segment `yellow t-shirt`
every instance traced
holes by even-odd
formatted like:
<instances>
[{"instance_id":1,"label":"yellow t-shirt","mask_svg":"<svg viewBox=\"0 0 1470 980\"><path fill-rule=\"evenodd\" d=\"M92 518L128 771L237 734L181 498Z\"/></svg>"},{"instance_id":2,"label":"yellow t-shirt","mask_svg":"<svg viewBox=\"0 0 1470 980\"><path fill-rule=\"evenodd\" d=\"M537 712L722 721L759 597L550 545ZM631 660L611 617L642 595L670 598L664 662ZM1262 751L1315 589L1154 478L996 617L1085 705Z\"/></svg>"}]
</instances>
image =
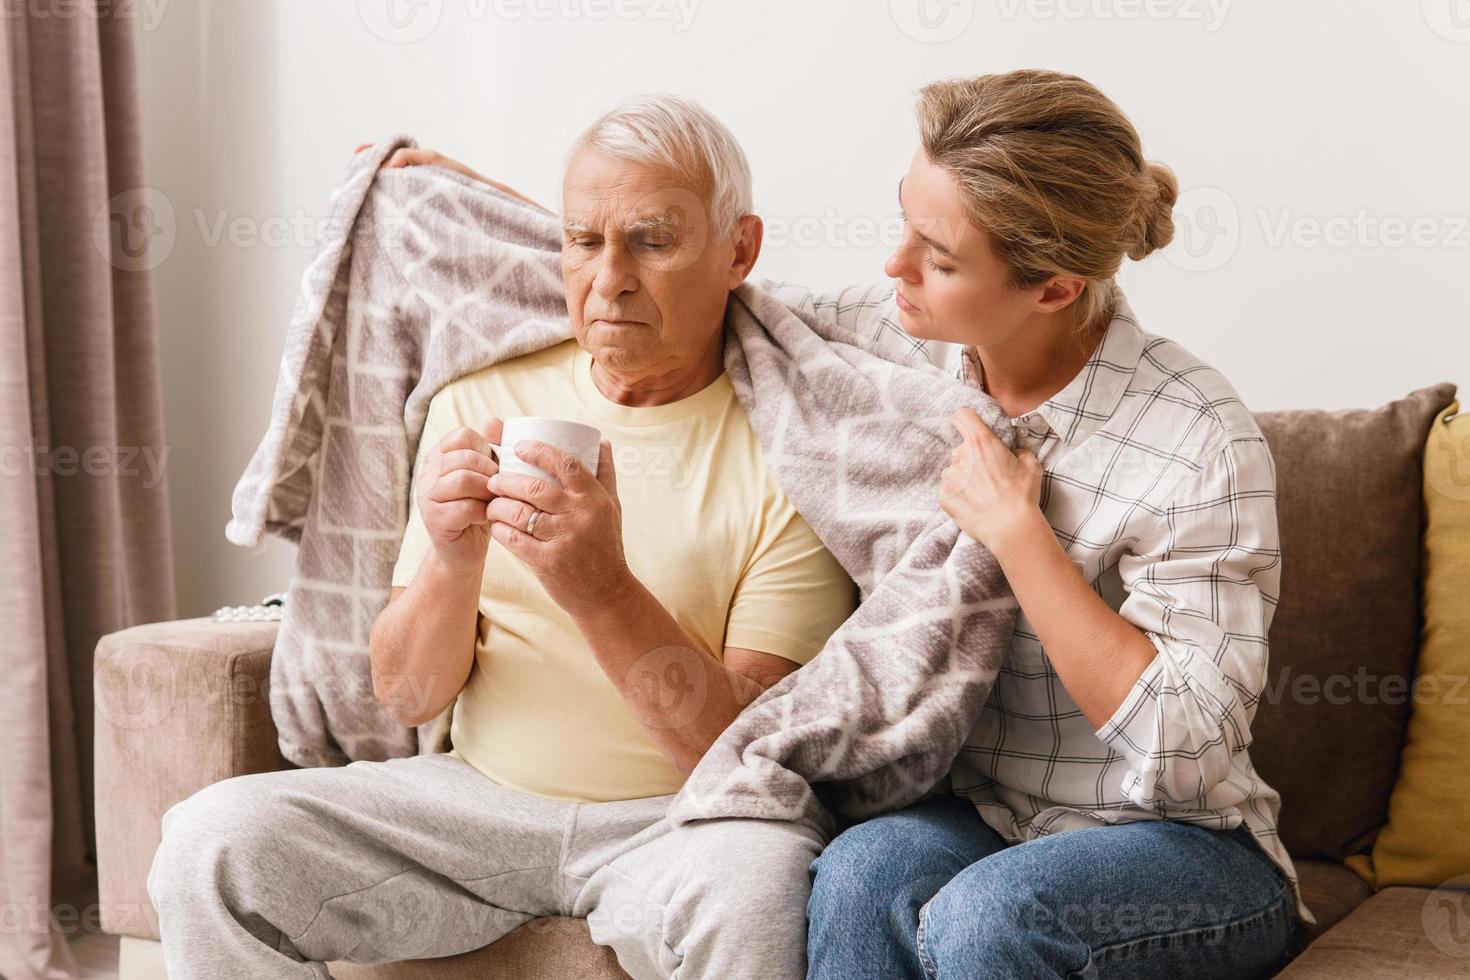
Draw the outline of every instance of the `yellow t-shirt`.
<instances>
[{"instance_id":1,"label":"yellow t-shirt","mask_svg":"<svg viewBox=\"0 0 1470 980\"><path fill-rule=\"evenodd\" d=\"M670 404L643 408L619 405L601 394L590 375L591 359L574 340L457 378L431 398L419 458L461 424L476 428L492 417L551 416L592 424L612 443L622 515L623 546L630 569L698 645L719 659L726 645L762 651L800 663L808 662L856 606L856 587L787 498L763 462L759 443L725 374L700 391ZM639 798L676 792L685 778L656 745L602 669L570 617L551 600L535 575L501 545L491 541L482 582L474 666L454 705L450 734L453 752L496 782L545 796L590 802ZM391 583L407 587L431 546L415 498Z\"/></svg>"}]
</instances>

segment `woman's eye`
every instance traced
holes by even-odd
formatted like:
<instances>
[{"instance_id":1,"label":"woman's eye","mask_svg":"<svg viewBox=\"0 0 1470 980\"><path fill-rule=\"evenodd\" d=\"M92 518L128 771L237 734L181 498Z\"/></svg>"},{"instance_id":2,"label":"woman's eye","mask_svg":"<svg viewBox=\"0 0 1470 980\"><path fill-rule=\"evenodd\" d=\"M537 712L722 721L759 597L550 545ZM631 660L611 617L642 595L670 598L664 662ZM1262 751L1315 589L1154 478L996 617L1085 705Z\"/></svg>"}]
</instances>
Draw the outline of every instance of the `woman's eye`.
<instances>
[{"instance_id":1,"label":"woman's eye","mask_svg":"<svg viewBox=\"0 0 1470 980\"><path fill-rule=\"evenodd\" d=\"M952 268L940 266L934 262L932 256L926 255L926 266L933 271L943 274L949 274L954 271Z\"/></svg>"}]
</instances>

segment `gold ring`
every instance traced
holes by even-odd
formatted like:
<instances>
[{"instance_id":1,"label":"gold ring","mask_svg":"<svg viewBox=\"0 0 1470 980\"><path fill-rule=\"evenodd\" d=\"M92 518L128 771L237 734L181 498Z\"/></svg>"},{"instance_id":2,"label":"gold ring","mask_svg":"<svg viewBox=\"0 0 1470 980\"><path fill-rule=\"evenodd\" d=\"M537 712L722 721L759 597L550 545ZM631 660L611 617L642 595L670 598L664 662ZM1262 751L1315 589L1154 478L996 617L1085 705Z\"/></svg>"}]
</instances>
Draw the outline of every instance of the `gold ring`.
<instances>
[{"instance_id":1,"label":"gold ring","mask_svg":"<svg viewBox=\"0 0 1470 980\"><path fill-rule=\"evenodd\" d=\"M541 514L539 510L533 509L533 513L529 519L526 529L526 533L530 536L535 537L535 529L538 519Z\"/></svg>"}]
</instances>

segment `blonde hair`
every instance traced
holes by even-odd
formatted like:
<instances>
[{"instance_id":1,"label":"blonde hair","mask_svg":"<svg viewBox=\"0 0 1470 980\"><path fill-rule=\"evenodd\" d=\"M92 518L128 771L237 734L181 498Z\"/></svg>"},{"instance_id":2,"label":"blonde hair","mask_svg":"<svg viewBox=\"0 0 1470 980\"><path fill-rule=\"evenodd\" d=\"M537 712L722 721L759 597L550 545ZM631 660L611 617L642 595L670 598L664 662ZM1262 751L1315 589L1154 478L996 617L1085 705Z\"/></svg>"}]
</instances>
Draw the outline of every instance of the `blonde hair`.
<instances>
[{"instance_id":1,"label":"blonde hair","mask_svg":"<svg viewBox=\"0 0 1470 980\"><path fill-rule=\"evenodd\" d=\"M1076 337L1104 327L1113 313L1112 281L1125 255L1137 261L1169 243L1174 233L1172 210L1178 195L1177 179L1167 166L1144 159L1139 135L1122 111L1093 85L1075 76L1040 69L932 82L921 90L916 110L922 145L930 161L946 170L960 186L969 220L989 237L996 254L1010 267L1014 288L1032 288L1057 275L1081 277L1087 283L1073 306Z\"/></svg>"},{"instance_id":2,"label":"blonde hair","mask_svg":"<svg viewBox=\"0 0 1470 980\"><path fill-rule=\"evenodd\" d=\"M752 212L752 175L744 151L727 126L695 100L670 94L648 94L631 97L599 117L579 135L568 154L568 159L585 145L615 159L663 168L708 191L707 205L717 238L730 235L741 217Z\"/></svg>"}]
</instances>

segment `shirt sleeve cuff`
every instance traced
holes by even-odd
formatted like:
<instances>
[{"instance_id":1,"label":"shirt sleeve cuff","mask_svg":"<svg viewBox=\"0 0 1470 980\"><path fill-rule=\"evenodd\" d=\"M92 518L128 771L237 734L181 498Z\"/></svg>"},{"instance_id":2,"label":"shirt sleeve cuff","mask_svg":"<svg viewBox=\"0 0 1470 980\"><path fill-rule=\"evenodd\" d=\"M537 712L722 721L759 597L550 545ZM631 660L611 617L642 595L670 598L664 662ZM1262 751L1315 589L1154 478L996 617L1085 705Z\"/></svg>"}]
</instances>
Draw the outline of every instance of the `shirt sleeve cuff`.
<instances>
[{"instance_id":1,"label":"shirt sleeve cuff","mask_svg":"<svg viewBox=\"0 0 1470 980\"><path fill-rule=\"evenodd\" d=\"M808 641L774 632L757 629L742 628L737 630L728 630L725 639L725 645L773 655L803 665L813 659L823 648L825 644L813 644Z\"/></svg>"},{"instance_id":2,"label":"shirt sleeve cuff","mask_svg":"<svg viewBox=\"0 0 1470 980\"><path fill-rule=\"evenodd\" d=\"M1164 668L1164 654L1152 634L1146 634L1155 648L1155 655L1134 684L1121 704L1104 724L1095 731L1095 736L1109 746L1131 728L1141 725L1149 725L1151 706L1140 702L1157 700L1159 685ZM1131 739L1135 744L1140 740L1135 737Z\"/></svg>"}]
</instances>

